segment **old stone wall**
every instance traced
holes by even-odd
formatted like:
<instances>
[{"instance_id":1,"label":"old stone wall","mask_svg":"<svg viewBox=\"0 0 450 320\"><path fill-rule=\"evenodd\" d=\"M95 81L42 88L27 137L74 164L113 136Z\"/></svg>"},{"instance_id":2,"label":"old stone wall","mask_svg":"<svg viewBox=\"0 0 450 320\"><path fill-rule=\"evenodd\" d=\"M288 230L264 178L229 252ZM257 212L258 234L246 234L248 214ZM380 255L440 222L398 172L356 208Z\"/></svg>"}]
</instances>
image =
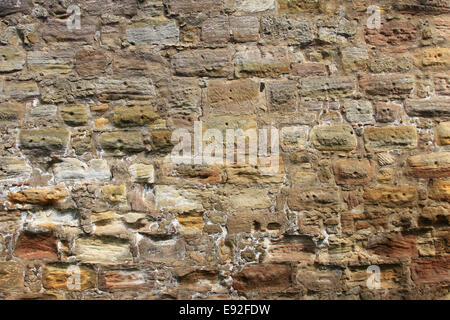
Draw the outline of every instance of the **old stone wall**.
<instances>
[{"instance_id":1,"label":"old stone wall","mask_svg":"<svg viewBox=\"0 0 450 320\"><path fill-rule=\"evenodd\" d=\"M0 298L5 299L346 299L449 298L450 278L449 222L450 218L450 1L444 0L127 0L1 0L0 11ZM203 129L279 129L279 169L271 174L262 174L263 164L211 163L177 164L169 156L177 143L171 136L180 127L194 134L195 121L200 121Z\"/></svg>"}]
</instances>

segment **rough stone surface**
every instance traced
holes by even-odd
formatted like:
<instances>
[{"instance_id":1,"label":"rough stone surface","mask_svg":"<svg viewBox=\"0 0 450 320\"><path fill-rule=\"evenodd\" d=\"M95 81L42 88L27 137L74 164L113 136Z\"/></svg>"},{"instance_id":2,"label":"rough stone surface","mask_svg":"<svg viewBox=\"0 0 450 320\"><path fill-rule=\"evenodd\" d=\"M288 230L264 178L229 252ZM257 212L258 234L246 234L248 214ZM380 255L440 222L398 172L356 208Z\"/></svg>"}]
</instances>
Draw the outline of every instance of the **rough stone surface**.
<instances>
[{"instance_id":1,"label":"rough stone surface","mask_svg":"<svg viewBox=\"0 0 450 320\"><path fill-rule=\"evenodd\" d=\"M289 0L83 0L72 1L2 0L0 10L0 299L149 300L162 299L197 300L232 299L352 300L357 299L449 299L450 152L450 5L448 0ZM381 289L371 290L367 285L369 266L380 266ZM81 28L71 28L67 6L75 4L81 7ZM381 28L373 28L368 7L375 5L381 10Z\"/></svg>"}]
</instances>

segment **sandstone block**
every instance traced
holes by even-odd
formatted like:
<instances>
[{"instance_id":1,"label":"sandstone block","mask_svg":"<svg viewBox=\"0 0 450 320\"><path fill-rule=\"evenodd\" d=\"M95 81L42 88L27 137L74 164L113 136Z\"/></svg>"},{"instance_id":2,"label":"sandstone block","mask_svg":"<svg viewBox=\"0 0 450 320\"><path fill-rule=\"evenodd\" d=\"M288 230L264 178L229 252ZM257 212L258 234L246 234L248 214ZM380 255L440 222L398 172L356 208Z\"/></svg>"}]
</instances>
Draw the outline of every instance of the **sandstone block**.
<instances>
[{"instance_id":1,"label":"sandstone block","mask_svg":"<svg viewBox=\"0 0 450 320\"><path fill-rule=\"evenodd\" d=\"M450 177L450 153L444 152L437 152L435 153L429 153L412 156L407 159L408 173L415 177L420 178L439 178Z\"/></svg>"},{"instance_id":2,"label":"sandstone block","mask_svg":"<svg viewBox=\"0 0 450 320\"><path fill-rule=\"evenodd\" d=\"M346 100L344 103L343 109L346 115L347 121L354 123L369 123L373 122L373 110L372 105L370 101L364 100Z\"/></svg>"},{"instance_id":3,"label":"sandstone block","mask_svg":"<svg viewBox=\"0 0 450 320\"><path fill-rule=\"evenodd\" d=\"M42 129L20 130L19 137L21 148L29 150L39 150L49 152L62 152L67 147L69 139L69 132L65 129L52 128L50 129Z\"/></svg>"},{"instance_id":4,"label":"sandstone block","mask_svg":"<svg viewBox=\"0 0 450 320\"><path fill-rule=\"evenodd\" d=\"M8 196L8 200L15 203L30 204L42 205L42 206L55 204L55 203L64 199L70 195L69 191L66 187L62 186L54 186L56 187L51 187L31 189L23 190L16 193L12 191Z\"/></svg>"},{"instance_id":5,"label":"sandstone block","mask_svg":"<svg viewBox=\"0 0 450 320\"><path fill-rule=\"evenodd\" d=\"M222 77L227 77L231 75L233 71L233 68L231 62L231 52L227 49L198 49L200 50L184 51L173 55L171 60L172 66L177 74L183 76L199 76Z\"/></svg>"},{"instance_id":6,"label":"sandstone block","mask_svg":"<svg viewBox=\"0 0 450 320\"><path fill-rule=\"evenodd\" d=\"M227 81L219 80L212 80L208 82L208 102L213 113L231 113L236 112L240 114L254 112L259 90L259 86L257 82L250 80L244 79L242 80Z\"/></svg>"},{"instance_id":7,"label":"sandstone block","mask_svg":"<svg viewBox=\"0 0 450 320\"><path fill-rule=\"evenodd\" d=\"M153 165L141 164L134 164L129 167L129 170L130 174L135 182L142 183L154 183L155 181L155 172L154 167Z\"/></svg>"},{"instance_id":8,"label":"sandstone block","mask_svg":"<svg viewBox=\"0 0 450 320\"><path fill-rule=\"evenodd\" d=\"M291 267L287 265L277 264L256 264L245 267L241 272L233 275L233 286L239 293L248 295L255 294L260 296L264 294L277 293L281 292L287 289L291 286Z\"/></svg>"},{"instance_id":9,"label":"sandstone block","mask_svg":"<svg viewBox=\"0 0 450 320\"><path fill-rule=\"evenodd\" d=\"M429 189L429 197L432 199L440 201L445 201L450 202L450 181L446 180L434 180Z\"/></svg>"},{"instance_id":10,"label":"sandstone block","mask_svg":"<svg viewBox=\"0 0 450 320\"><path fill-rule=\"evenodd\" d=\"M23 259L36 260L49 260L54 261L58 260L58 255L57 240L55 236L51 233L38 233L24 232L19 235L14 253L15 256Z\"/></svg>"},{"instance_id":11,"label":"sandstone block","mask_svg":"<svg viewBox=\"0 0 450 320\"><path fill-rule=\"evenodd\" d=\"M130 246L128 242L124 240L105 237L83 237L75 240L75 246L73 252L77 259L84 263L101 264L109 265L124 264L133 260L130 250Z\"/></svg>"},{"instance_id":12,"label":"sandstone block","mask_svg":"<svg viewBox=\"0 0 450 320\"><path fill-rule=\"evenodd\" d=\"M318 149L324 151L349 151L355 149L357 145L357 141L356 136L350 126L342 125L333 125L331 126L317 126L313 128L312 137L311 139L314 146Z\"/></svg>"},{"instance_id":13,"label":"sandstone block","mask_svg":"<svg viewBox=\"0 0 450 320\"><path fill-rule=\"evenodd\" d=\"M87 108L85 105L74 105L70 106L66 106L61 108L61 115L65 123L71 126L82 126L86 125L88 121L88 117Z\"/></svg>"},{"instance_id":14,"label":"sandstone block","mask_svg":"<svg viewBox=\"0 0 450 320\"><path fill-rule=\"evenodd\" d=\"M137 45L147 45L151 44L156 45L174 45L178 43L179 39L179 31L175 21L164 19L157 18L146 21L134 23L126 28L126 35L128 42Z\"/></svg>"},{"instance_id":15,"label":"sandstone block","mask_svg":"<svg viewBox=\"0 0 450 320\"><path fill-rule=\"evenodd\" d=\"M442 146L446 145L450 145L450 122L441 122L435 129L435 139L438 144L438 145Z\"/></svg>"},{"instance_id":16,"label":"sandstone block","mask_svg":"<svg viewBox=\"0 0 450 320\"><path fill-rule=\"evenodd\" d=\"M412 75L398 74L384 74L380 75L376 74L377 75L363 75L360 80L360 86L367 94L372 95L389 96L393 95L398 96L409 95L414 87L414 78Z\"/></svg>"},{"instance_id":17,"label":"sandstone block","mask_svg":"<svg viewBox=\"0 0 450 320\"><path fill-rule=\"evenodd\" d=\"M101 134L98 138L98 142L102 148L108 151L113 151L118 150L128 152L140 152L146 149L143 140L142 133L135 131L116 131L114 132L106 132Z\"/></svg>"},{"instance_id":18,"label":"sandstone block","mask_svg":"<svg viewBox=\"0 0 450 320\"><path fill-rule=\"evenodd\" d=\"M317 96L338 97L342 97L353 96L355 93L357 84L356 83L356 79L353 77L347 77L332 76L328 77L308 77L304 79L300 80L300 94L303 96Z\"/></svg>"},{"instance_id":19,"label":"sandstone block","mask_svg":"<svg viewBox=\"0 0 450 320\"><path fill-rule=\"evenodd\" d=\"M153 124L158 118L159 120L159 115L155 112L153 106L138 106L134 107L116 107L114 110L114 116L113 121L116 126L124 128L128 127L141 126L148 124Z\"/></svg>"},{"instance_id":20,"label":"sandstone block","mask_svg":"<svg viewBox=\"0 0 450 320\"><path fill-rule=\"evenodd\" d=\"M2 46L0 49L0 55L2 58L0 61L0 72L5 72L18 71L22 70L25 64L26 55L24 51L20 47L8 46Z\"/></svg>"},{"instance_id":21,"label":"sandstone block","mask_svg":"<svg viewBox=\"0 0 450 320\"><path fill-rule=\"evenodd\" d=\"M411 116L432 117L446 117L450 115L450 97L435 97L428 99L406 99L406 110L407 114Z\"/></svg>"},{"instance_id":22,"label":"sandstone block","mask_svg":"<svg viewBox=\"0 0 450 320\"><path fill-rule=\"evenodd\" d=\"M417 147L418 140L418 136L415 127L411 126L390 126L386 127L367 127L364 131L364 137L366 149L369 151L387 151L393 149L413 149Z\"/></svg>"},{"instance_id":23,"label":"sandstone block","mask_svg":"<svg viewBox=\"0 0 450 320\"><path fill-rule=\"evenodd\" d=\"M336 183L339 184L349 184L364 185L369 183L372 179L374 175L375 171L375 164L367 160L363 160L344 159L340 160L337 160L333 165Z\"/></svg>"},{"instance_id":24,"label":"sandstone block","mask_svg":"<svg viewBox=\"0 0 450 320\"><path fill-rule=\"evenodd\" d=\"M365 203L373 205L383 205L389 207L409 207L415 205L417 201L418 197L417 188L414 186L378 186L373 188L365 188L363 196Z\"/></svg>"},{"instance_id":25,"label":"sandstone block","mask_svg":"<svg viewBox=\"0 0 450 320\"><path fill-rule=\"evenodd\" d=\"M48 290L57 290L78 291L82 291L94 288L96 284L96 275L95 271L90 268L82 266L77 266L77 269L69 269L70 265L61 265L49 265L45 266L43 270L42 277L43 287ZM79 270L79 273L75 274L75 270Z\"/></svg>"}]
</instances>

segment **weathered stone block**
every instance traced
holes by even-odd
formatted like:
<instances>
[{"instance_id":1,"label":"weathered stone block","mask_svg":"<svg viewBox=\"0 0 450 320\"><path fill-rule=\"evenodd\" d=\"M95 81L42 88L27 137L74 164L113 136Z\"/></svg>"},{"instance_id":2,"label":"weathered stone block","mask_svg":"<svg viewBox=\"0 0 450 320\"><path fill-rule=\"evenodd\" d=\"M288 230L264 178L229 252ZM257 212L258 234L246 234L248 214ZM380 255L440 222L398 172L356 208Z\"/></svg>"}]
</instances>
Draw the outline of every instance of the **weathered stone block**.
<instances>
[{"instance_id":1,"label":"weathered stone block","mask_svg":"<svg viewBox=\"0 0 450 320\"><path fill-rule=\"evenodd\" d=\"M18 47L8 46L2 46L0 49L0 57L3 57L0 61L0 72L5 72L18 71L22 70L25 64L26 55L22 48Z\"/></svg>"},{"instance_id":2,"label":"weathered stone block","mask_svg":"<svg viewBox=\"0 0 450 320\"><path fill-rule=\"evenodd\" d=\"M117 131L113 132L106 132L101 134L98 138L99 143L102 148L108 151L113 151L118 150L128 152L140 152L145 150L145 146L143 140L142 133L135 131Z\"/></svg>"},{"instance_id":3,"label":"weathered stone block","mask_svg":"<svg viewBox=\"0 0 450 320\"><path fill-rule=\"evenodd\" d=\"M29 150L39 150L49 152L63 152L67 146L69 141L69 137L70 133L65 129L52 128L50 129L43 129L21 130L19 134L19 139L21 148Z\"/></svg>"},{"instance_id":4,"label":"weathered stone block","mask_svg":"<svg viewBox=\"0 0 450 320\"><path fill-rule=\"evenodd\" d=\"M434 153L421 154L409 157L407 161L408 167L408 173L415 177L422 178L439 178L450 177L450 153L446 152L438 152Z\"/></svg>"},{"instance_id":5,"label":"weathered stone block","mask_svg":"<svg viewBox=\"0 0 450 320\"><path fill-rule=\"evenodd\" d=\"M42 279L43 287L48 290L82 291L94 288L96 285L97 275L93 269L83 266L77 266L71 269L69 265L57 264L59 265L48 265L44 267L42 274Z\"/></svg>"},{"instance_id":6,"label":"weathered stone block","mask_svg":"<svg viewBox=\"0 0 450 320\"><path fill-rule=\"evenodd\" d=\"M15 124L20 123L23 119L25 115L26 109L24 105L22 104L11 102L3 102L5 103L0 103L0 124L4 125L9 123L11 124Z\"/></svg>"},{"instance_id":7,"label":"weathered stone block","mask_svg":"<svg viewBox=\"0 0 450 320\"><path fill-rule=\"evenodd\" d=\"M429 189L429 197L432 199L440 201L445 201L450 202L450 181L446 180L434 180Z\"/></svg>"},{"instance_id":8,"label":"weathered stone block","mask_svg":"<svg viewBox=\"0 0 450 320\"><path fill-rule=\"evenodd\" d=\"M297 108L298 99L297 88L297 82L293 81L285 80L280 81L271 81L266 83L266 93L269 111L274 112L284 112L295 111Z\"/></svg>"},{"instance_id":9,"label":"weathered stone block","mask_svg":"<svg viewBox=\"0 0 450 320\"><path fill-rule=\"evenodd\" d=\"M202 203L201 194L193 190L180 188L173 186L158 185L154 188L156 208L160 210L165 210L186 212L193 211L201 211L204 209Z\"/></svg>"},{"instance_id":10,"label":"weathered stone block","mask_svg":"<svg viewBox=\"0 0 450 320\"><path fill-rule=\"evenodd\" d=\"M259 31L260 25L258 17L254 16L230 16L229 20L231 31L231 36L234 41L239 42L248 42L257 41L259 36Z\"/></svg>"},{"instance_id":11,"label":"weathered stone block","mask_svg":"<svg viewBox=\"0 0 450 320\"><path fill-rule=\"evenodd\" d=\"M56 163L53 167L53 171L55 178L56 182L69 181L98 180L107 180L111 178L111 173L110 169L106 160L96 159L90 160L88 164L74 158L63 158L61 163Z\"/></svg>"},{"instance_id":12,"label":"weathered stone block","mask_svg":"<svg viewBox=\"0 0 450 320\"><path fill-rule=\"evenodd\" d=\"M360 80L360 86L367 94L372 95L389 96L393 95L398 96L409 95L414 88L414 78L412 75L398 74L384 74L380 75L363 75Z\"/></svg>"},{"instance_id":13,"label":"weathered stone block","mask_svg":"<svg viewBox=\"0 0 450 320\"><path fill-rule=\"evenodd\" d=\"M310 12L317 12L320 7L320 1L318 0L278 0L280 11L280 12L285 13L283 12L289 13Z\"/></svg>"},{"instance_id":14,"label":"weathered stone block","mask_svg":"<svg viewBox=\"0 0 450 320\"><path fill-rule=\"evenodd\" d=\"M61 108L61 116L65 123L71 126L83 126L87 124L88 120L88 116L87 107L84 105L74 105L70 106L66 106Z\"/></svg>"},{"instance_id":15,"label":"weathered stone block","mask_svg":"<svg viewBox=\"0 0 450 320\"><path fill-rule=\"evenodd\" d=\"M355 77L346 77L332 76L330 77L310 77L300 80L300 94L303 96L317 96L321 97L325 96L330 97L343 97L352 96L355 94L357 85Z\"/></svg>"},{"instance_id":16,"label":"weathered stone block","mask_svg":"<svg viewBox=\"0 0 450 320\"><path fill-rule=\"evenodd\" d=\"M286 195L288 205L291 210L300 211L305 210L316 209L315 210L323 208L340 209L341 205L341 201L338 189L330 187L322 188L310 188L297 188L285 189L284 192Z\"/></svg>"},{"instance_id":17,"label":"weathered stone block","mask_svg":"<svg viewBox=\"0 0 450 320\"><path fill-rule=\"evenodd\" d=\"M27 204L46 205L51 205L68 197L70 194L69 190L63 186L54 186L56 187L51 187L31 189L23 190L16 193L12 191L8 196L8 200L12 202L19 203Z\"/></svg>"},{"instance_id":18,"label":"weathered stone block","mask_svg":"<svg viewBox=\"0 0 450 320\"><path fill-rule=\"evenodd\" d=\"M286 221L286 218L283 213L279 213L265 212L255 211L257 212L238 212L228 217L226 226L229 234L242 233L242 232L251 233L259 232L278 233L283 232Z\"/></svg>"},{"instance_id":19,"label":"weathered stone block","mask_svg":"<svg viewBox=\"0 0 450 320\"><path fill-rule=\"evenodd\" d=\"M374 163L366 160L341 159L334 162L333 166L335 175L335 179L337 184L349 184L364 185L369 183L372 179L374 175L375 171L375 167Z\"/></svg>"},{"instance_id":20,"label":"weathered stone block","mask_svg":"<svg viewBox=\"0 0 450 320\"><path fill-rule=\"evenodd\" d=\"M72 49L60 49L62 50L46 51L35 51L29 52L27 57L28 63L30 70L34 71L40 74L46 75L59 74L66 74L71 72L73 68L74 53Z\"/></svg>"},{"instance_id":21,"label":"weathered stone block","mask_svg":"<svg viewBox=\"0 0 450 320\"><path fill-rule=\"evenodd\" d=\"M19 158L8 158L0 157L0 181L6 181L19 179L21 180L25 180L31 176L32 170L31 166L28 165L25 159Z\"/></svg>"},{"instance_id":22,"label":"weathered stone block","mask_svg":"<svg viewBox=\"0 0 450 320\"><path fill-rule=\"evenodd\" d=\"M442 146L446 145L450 145L450 122L441 122L435 129L435 139L438 144L438 145Z\"/></svg>"},{"instance_id":23,"label":"weathered stone block","mask_svg":"<svg viewBox=\"0 0 450 320\"><path fill-rule=\"evenodd\" d=\"M420 50L415 53L415 62L416 66L426 68L435 68L444 69L450 67L450 49L448 48L436 47L438 48L429 48Z\"/></svg>"},{"instance_id":24,"label":"weathered stone block","mask_svg":"<svg viewBox=\"0 0 450 320\"><path fill-rule=\"evenodd\" d=\"M418 284L425 284L442 283L450 281L450 275L448 271L448 266L450 262L450 255L446 254L446 255L431 257L422 257L418 259L414 260L411 266L411 274L412 280Z\"/></svg>"},{"instance_id":25,"label":"weathered stone block","mask_svg":"<svg viewBox=\"0 0 450 320\"><path fill-rule=\"evenodd\" d=\"M114 110L114 114L113 121L116 126L124 128L128 127L141 126L148 124L153 124L158 118L159 120L159 115L155 112L153 106L138 106L134 107L116 107Z\"/></svg>"},{"instance_id":26,"label":"weathered stone block","mask_svg":"<svg viewBox=\"0 0 450 320\"><path fill-rule=\"evenodd\" d=\"M153 165L141 164L134 164L129 167L129 170L130 174L135 182L142 183L154 183L155 181L155 172L154 167Z\"/></svg>"},{"instance_id":27,"label":"weathered stone block","mask_svg":"<svg viewBox=\"0 0 450 320\"><path fill-rule=\"evenodd\" d=\"M275 9L275 0L236 0L236 2L235 7L237 11L240 11L250 13L254 13L261 12L270 11Z\"/></svg>"},{"instance_id":28,"label":"weathered stone block","mask_svg":"<svg viewBox=\"0 0 450 320\"><path fill-rule=\"evenodd\" d=\"M407 114L411 116L432 117L443 117L450 116L450 97L433 97L429 99L406 99L406 110Z\"/></svg>"},{"instance_id":29,"label":"weathered stone block","mask_svg":"<svg viewBox=\"0 0 450 320\"><path fill-rule=\"evenodd\" d=\"M23 259L38 260L49 260L53 261L58 260L58 256L57 239L52 233L38 233L24 232L19 235L14 253L15 256Z\"/></svg>"},{"instance_id":30,"label":"weathered stone block","mask_svg":"<svg viewBox=\"0 0 450 320\"><path fill-rule=\"evenodd\" d=\"M0 274L2 275L0 278L0 289L5 290L10 290L23 288L24 282L24 267L20 263L9 261L0 261Z\"/></svg>"},{"instance_id":31,"label":"weathered stone block","mask_svg":"<svg viewBox=\"0 0 450 320\"><path fill-rule=\"evenodd\" d=\"M347 120L352 123L369 123L373 122L373 110L372 105L370 101L364 100L346 100L343 106L343 110L345 113Z\"/></svg>"},{"instance_id":32,"label":"weathered stone block","mask_svg":"<svg viewBox=\"0 0 450 320\"><path fill-rule=\"evenodd\" d=\"M402 106L398 104L392 103L381 103L383 102L376 104L376 118L377 122L386 123L394 122L400 120L402 115Z\"/></svg>"},{"instance_id":33,"label":"weathered stone block","mask_svg":"<svg viewBox=\"0 0 450 320\"><path fill-rule=\"evenodd\" d=\"M92 76L99 75L105 72L108 65L109 59L103 51L99 50L91 49L88 48L77 51L75 58L76 60L75 64L75 68L78 74L82 76Z\"/></svg>"},{"instance_id":34,"label":"weathered stone block","mask_svg":"<svg viewBox=\"0 0 450 320\"><path fill-rule=\"evenodd\" d=\"M312 42L314 39L314 29L311 21L302 17L276 16L263 16L261 19L261 30L263 38L278 42L281 40L287 40L289 44L296 44L305 45Z\"/></svg>"},{"instance_id":35,"label":"weathered stone block","mask_svg":"<svg viewBox=\"0 0 450 320\"><path fill-rule=\"evenodd\" d=\"M77 259L84 263L112 265L129 263L132 259L129 243L125 240L106 237L83 237L75 240L75 245L73 253Z\"/></svg>"},{"instance_id":36,"label":"weathered stone block","mask_svg":"<svg viewBox=\"0 0 450 320\"><path fill-rule=\"evenodd\" d=\"M393 149L413 149L417 147L418 139L417 131L415 127L411 126L390 126L386 127L369 127L365 128L364 133L365 146L368 151L387 151Z\"/></svg>"},{"instance_id":37,"label":"weathered stone block","mask_svg":"<svg viewBox=\"0 0 450 320\"><path fill-rule=\"evenodd\" d=\"M347 47L341 50L342 57L342 61L345 71L365 71L369 58L368 50L365 48L351 47Z\"/></svg>"},{"instance_id":38,"label":"weathered stone block","mask_svg":"<svg viewBox=\"0 0 450 320\"><path fill-rule=\"evenodd\" d=\"M351 127L346 125L333 125L331 126L317 126L313 128L312 135L311 139L314 146L318 149L324 151L349 151L355 149L357 145L357 141L356 136Z\"/></svg>"},{"instance_id":39,"label":"weathered stone block","mask_svg":"<svg viewBox=\"0 0 450 320\"><path fill-rule=\"evenodd\" d=\"M418 32L417 28L411 22L407 21L403 21L391 20L393 21L386 22L382 24L381 29L366 29L365 39L369 44L377 46L408 46L412 44L416 41Z\"/></svg>"},{"instance_id":40,"label":"weathered stone block","mask_svg":"<svg viewBox=\"0 0 450 320\"><path fill-rule=\"evenodd\" d=\"M252 46L239 51L236 53L234 62L235 64L235 74L239 77L275 77L281 74L290 73L290 63L287 48L282 46L276 47L265 47L257 48Z\"/></svg>"},{"instance_id":41,"label":"weathered stone block","mask_svg":"<svg viewBox=\"0 0 450 320\"><path fill-rule=\"evenodd\" d=\"M215 113L237 113L242 114L254 112L259 92L259 87L258 83L252 80L243 79L243 80L226 81L220 80L212 80L208 82L208 102L212 112Z\"/></svg>"},{"instance_id":42,"label":"weathered stone block","mask_svg":"<svg viewBox=\"0 0 450 320\"><path fill-rule=\"evenodd\" d=\"M178 43L179 39L179 31L175 21L168 20L164 18L157 18L146 21L140 22L136 22L126 28L126 35L128 42L137 45L174 45Z\"/></svg>"},{"instance_id":43,"label":"weathered stone block","mask_svg":"<svg viewBox=\"0 0 450 320\"><path fill-rule=\"evenodd\" d=\"M222 77L228 77L232 74L233 70L231 62L231 52L227 49L198 49L200 50L184 51L176 54L171 57L171 62L176 74L183 76L199 76Z\"/></svg>"},{"instance_id":44,"label":"weathered stone block","mask_svg":"<svg viewBox=\"0 0 450 320\"><path fill-rule=\"evenodd\" d=\"M365 188L363 196L365 203L373 205L383 205L389 207L410 207L415 205L418 198L418 194L416 186L378 186L371 188Z\"/></svg>"},{"instance_id":45,"label":"weathered stone block","mask_svg":"<svg viewBox=\"0 0 450 320\"><path fill-rule=\"evenodd\" d=\"M271 293L278 293L288 289L291 285L291 267L287 265L277 264L255 264L246 267L240 272L233 275L233 287L239 292L248 296L254 294L259 296Z\"/></svg>"}]
</instances>

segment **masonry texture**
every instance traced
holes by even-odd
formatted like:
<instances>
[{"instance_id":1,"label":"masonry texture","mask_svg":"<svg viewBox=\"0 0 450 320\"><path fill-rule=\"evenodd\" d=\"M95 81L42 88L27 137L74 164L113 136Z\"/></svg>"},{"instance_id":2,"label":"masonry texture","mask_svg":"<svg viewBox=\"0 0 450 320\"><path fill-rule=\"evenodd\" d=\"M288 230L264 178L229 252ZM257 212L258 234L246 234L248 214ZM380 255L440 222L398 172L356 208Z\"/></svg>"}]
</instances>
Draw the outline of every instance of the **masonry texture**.
<instances>
[{"instance_id":1,"label":"masonry texture","mask_svg":"<svg viewBox=\"0 0 450 320\"><path fill-rule=\"evenodd\" d=\"M0 299L450 299L450 1L444 0L159 0L1 0L0 11ZM262 175L259 165L176 165L167 159L174 146L172 131L181 128L194 132L194 121L202 121L203 128L276 128L280 130L280 168L276 174ZM369 265L380 267L381 288L372 290L367 285ZM67 27L75 11L66 9L75 4L81 11L80 29ZM376 21L367 9L374 4L380 8L381 28L366 23Z\"/></svg>"}]
</instances>

